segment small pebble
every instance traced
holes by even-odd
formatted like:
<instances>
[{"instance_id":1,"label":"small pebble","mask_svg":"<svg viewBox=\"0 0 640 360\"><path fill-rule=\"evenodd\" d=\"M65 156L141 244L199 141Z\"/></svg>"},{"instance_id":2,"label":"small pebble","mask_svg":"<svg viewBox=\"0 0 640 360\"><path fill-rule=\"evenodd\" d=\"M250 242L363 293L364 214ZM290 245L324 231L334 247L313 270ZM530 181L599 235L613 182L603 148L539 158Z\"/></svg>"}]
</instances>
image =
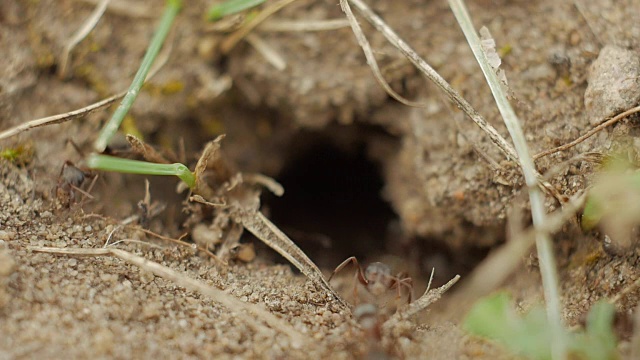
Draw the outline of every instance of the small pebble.
<instances>
[{"instance_id":1,"label":"small pebble","mask_svg":"<svg viewBox=\"0 0 640 360\"><path fill-rule=\"evenodd\" d=\"M9 240L13 240L15 236L15 234L16 233L3 230L0 230L0 240L9 241Z\"/></svg>"},{"instance_id":2,"label":"small pebble","mask_svg":"<svg viewBox=\"0 0 640 360\"><path fill-rule=\"evenodd\" d=\"M591 66L588 77L588 86L584 95L584 101L590 123L594 125L599 124L605 119L637 105L640 101L640 53L611 45L606 45L600 52L598 57Z\"/></svg>"}]
</instances>

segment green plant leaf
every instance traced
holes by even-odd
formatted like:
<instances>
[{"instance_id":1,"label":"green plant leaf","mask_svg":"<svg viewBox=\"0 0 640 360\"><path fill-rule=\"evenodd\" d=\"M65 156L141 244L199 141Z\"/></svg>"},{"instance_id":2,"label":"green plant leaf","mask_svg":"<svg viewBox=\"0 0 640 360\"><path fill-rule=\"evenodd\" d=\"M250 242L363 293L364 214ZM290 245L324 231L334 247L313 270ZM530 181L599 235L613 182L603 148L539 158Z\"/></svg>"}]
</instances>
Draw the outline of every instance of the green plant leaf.
<instances>
[{"instance_id":1,"label":"green plant leaf","mask_svg":"<svg viewBox=\"0 0 640 360\"><path fill-rule=\"evenodd\" d=\"M481 300L476 303L468 314L464 322L464 329L474 334L485 337L497 339L504 338L509 333L504 324L508 324L510 296L506 292L502 292Z\"/></svg>"},{"instance_id":2,"label":"green plant leaf","mask_svg":"<svg viewBox=\"0 0 640 360\"><path fill-rule=\"evenodd\" d=\"M506 292L501 292L478 301L473 307L465 319L464 328L472 334L492 339L497 341L514 353L526 356L533 359L551 359L550 336L545 312L541 307L535 308L524 317L519 316L511 306L512 299Z\"/></svg>"},{"instance_id":3,"label":"green plant leaf","mask_svg":"<svg viewBox=\"0 0 640 360\"><path fill-rule=\"evenodd\" d=\"M195 185L195 176L186 166L180 163L168 164L160 164L128 159L119 158L111 156L95 154L94 152L87 159L87 166L92 169L125 173L151 175L173 175L178 177L183 181L192 189Z\"/></svg>"},{"instance_id":4,"label":"green plant leaf","mask_svg":"<svg viewBox=\"0 0 640 360\"><path fill-rule=\"evenodd\" d=\"M207 14L207 19L210 21L216 21L224 17L259 5L265 2L265 0L229 0L219 4L213 5L209 10Z\"/></svg>"},{"instance_id":5,"label":"green plant leaf","mask_svg":"<svg viewBox=\"0 0 640 360\"><path fill-rule=\"evenodd\" d=\"M520 317L511 305L512 301L510 296L505 291L480 300L474 305L464 321L464 329L473 334L495 340L513 353L533 359L546 360L551 358L551 333L544 309L538 305ZM594 305L588 315L587 324L584 331L564 335L568 345L568 350L572 359L598 360L600 359L611 360L619 358L616 349L617 341L612 328L613 318L615 311L614 307L606 302L602 301Z\"/></svg>"},{"instance_id":6,"label":"green plant leaf","mask_svg":"<svg viewBox=\"0 0 640 360\"><path fill-rule=\"evenodd\" d=\"M580 359L597 360L609 360L618 359L617 347L617 340L613 328L613 323L615 312L615 307L605 301L598 301L591 309L587 317L586 330L583 332L574 334L572 341L570 343L570 349L572 356Z\"/></svg>"}]
</instances>

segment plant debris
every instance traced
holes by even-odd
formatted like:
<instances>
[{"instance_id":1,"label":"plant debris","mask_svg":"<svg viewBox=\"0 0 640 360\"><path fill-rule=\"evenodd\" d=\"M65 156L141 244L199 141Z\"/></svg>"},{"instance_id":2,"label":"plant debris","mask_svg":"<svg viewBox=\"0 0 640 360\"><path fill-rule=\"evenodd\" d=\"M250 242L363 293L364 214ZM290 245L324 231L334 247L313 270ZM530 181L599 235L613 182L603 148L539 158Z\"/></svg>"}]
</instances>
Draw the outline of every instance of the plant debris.
<instances>
[{"instance_id":1,"label":"plant debris","mask_svg":"<svg viewBox=\"0 0 640 360\"><path fill-rule=\"evenodd\" d=\"M221 245L224 250L220 254L223 260L230 254L230 249L236 248L241 234L238 229L229 223L229 219L245 228L268 246L280 254L299 270L320 289L326 292L327 296L334 299L342 306L346 307L347 303L333 290L322 274L320 270L299 247L274 224L260 212L260 188L254 185L264 185L278 195L283 195L283 189L277 182L262 175L252 175L245 179L243 174L235 171L224 159L220 150L223 134L207 144L195 168L194 174L196 179L193 191L198 197L191 197L197 203L213 207L214 212L212 224L214 231L225 234Z\"/></svg>"}]
</instances>

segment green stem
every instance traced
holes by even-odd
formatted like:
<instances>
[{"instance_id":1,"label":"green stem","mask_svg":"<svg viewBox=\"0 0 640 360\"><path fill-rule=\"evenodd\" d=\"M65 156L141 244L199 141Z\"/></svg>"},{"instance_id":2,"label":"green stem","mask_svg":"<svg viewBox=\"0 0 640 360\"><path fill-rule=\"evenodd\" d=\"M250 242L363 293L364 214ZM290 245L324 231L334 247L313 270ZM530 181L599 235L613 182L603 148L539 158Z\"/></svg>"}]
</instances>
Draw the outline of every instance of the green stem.
<instances>
[{"instance_id":1,"label":"green stem","mask_svg":"<svg viewBox=\"0 0 640 360\"><path fill-rule=\"evenodd\" d=\"M195 175L184 165L180 163L168 164L160 164L128 159L119 158L111 156L97 154L93 153L87 159L87 166L92 169L125 173L151 175L173 175L178 177L183 181L192 189L195 185Z\"/></svg>"},{"instance_id":2,"label":"green stem","mask_svg":"<svg viewBox=\"0 0 640 360\"><path fill-rule=\"evenodd\" d=\"M103 128L94 144L94 149L101 154L106 148L109 141L119 128L121 123L135 100L154 61L158 54L166 38L175 18L181 9L182 0L168 0L165 7L165 11L161 19L158 27L136 74L125 96L111 118Z\"/></svg>"}]
</instances>

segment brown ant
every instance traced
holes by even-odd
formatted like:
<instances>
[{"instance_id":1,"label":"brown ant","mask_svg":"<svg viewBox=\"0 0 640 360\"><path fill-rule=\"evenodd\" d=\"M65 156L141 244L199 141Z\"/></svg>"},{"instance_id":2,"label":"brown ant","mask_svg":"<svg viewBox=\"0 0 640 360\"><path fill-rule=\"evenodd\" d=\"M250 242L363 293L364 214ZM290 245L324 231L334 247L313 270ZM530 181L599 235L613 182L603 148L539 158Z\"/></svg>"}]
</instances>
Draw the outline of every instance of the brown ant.
<instances>
[{"instance_id":1,"label":"brown ant","mask_svg":"<svg viewBox=\"0 0 640 360\"><path fill-rule=\"evenodd\" d=\"M397 289L399 299L402 295L402 288L408 289L408 304L412 299L412 292L413 288L412 279L406 273L402 272L393 277L390 267L380 262L375 262L368 265L364 271L362 269L354 255L347 259L337 266L329 278L329 282L335 274L351 263L355 264L357 268L355 276L359 283L363 285L371 294L377 297L392 289ZM357 287L354 285L354 295L357 300Z\"/></svg>"},{"instance_id":2,"label":"brown ant","mask_svg":"<svg viewBox=\"0 0 640 360\"><path fill-rule=\"evenodd\" d=\"M61 168L56 187L56 196L58 200L63 207L68 207L75 202L75 190L90 198L93 197L80 188L86 179L87 178L93 178L94 182L97 177L90 172L84 171L76 166L70 161L66 161Z\"/></svg>"},{"instance_id":3,"label":"brown ant","mask_svg":"<svg viewBox=\"0 0 640 360\"><path fill-rule=\"evenodd\" d=\"M365 337L367 341L367 352L363 359L389 359L389 357L382 345L382 326L384 319L376 305L369 303L366 303L356 306L353 313L354 318L364 332Z\"/></svg>"}]
</instances>

